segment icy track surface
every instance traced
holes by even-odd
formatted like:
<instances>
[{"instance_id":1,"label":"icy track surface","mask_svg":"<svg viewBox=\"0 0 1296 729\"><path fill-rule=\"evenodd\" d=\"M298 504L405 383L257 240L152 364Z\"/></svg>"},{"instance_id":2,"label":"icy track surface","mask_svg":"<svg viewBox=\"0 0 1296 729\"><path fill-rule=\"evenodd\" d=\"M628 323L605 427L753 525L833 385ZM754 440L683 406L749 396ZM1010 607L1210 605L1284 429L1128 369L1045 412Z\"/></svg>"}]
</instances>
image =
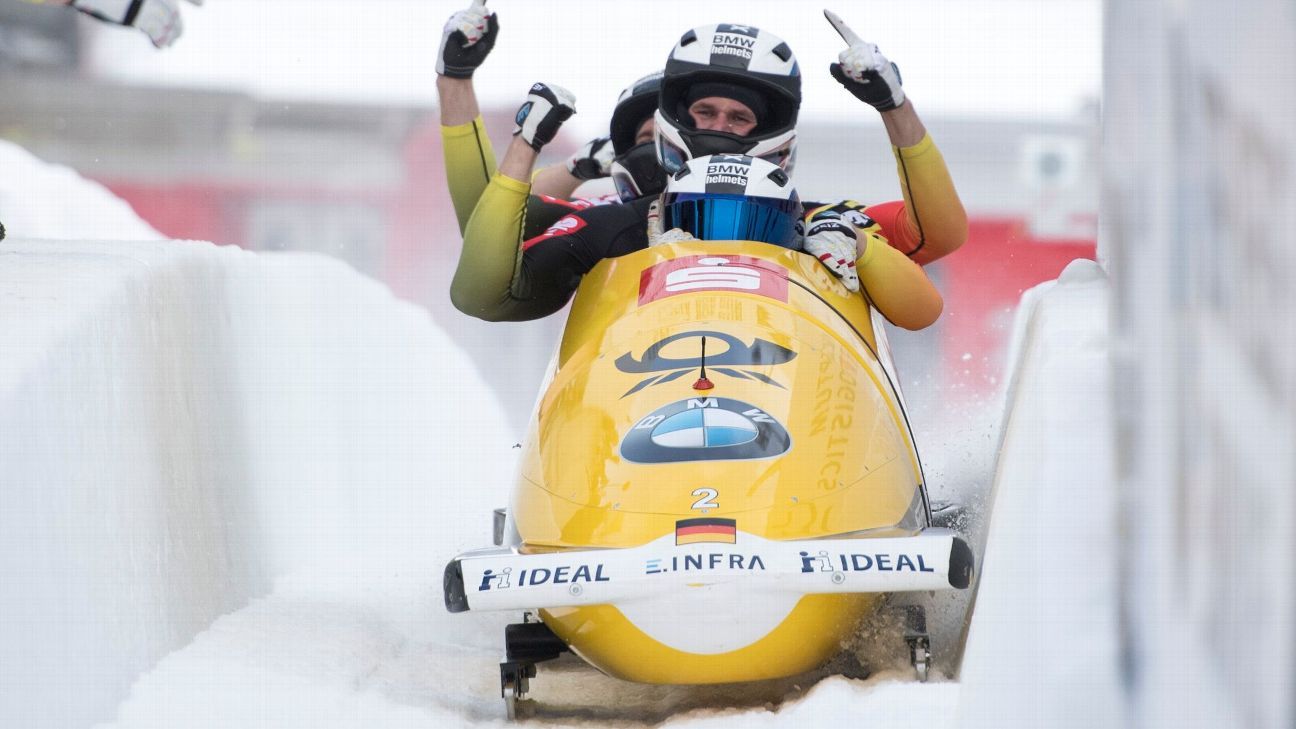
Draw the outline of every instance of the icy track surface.
<instances>
[{"instance_id":1,"label":"icy track surface","mask_svg":"<svg viewBox=\"0 0 1296 729\"><path fill-rule=\"evenodd\" d=\"M447 614L441 601L441 570L451 554L489 543L489 510L505 502L516 437L472 366L426 315L338 263L310 256L261 256L199 243L68 243L10 240L0 243L0 326L8 347L0 366L0 469L6 508L0 511L2 582L0 725L152 727L379 727L482 726L503 724L497 669L504 625L516 615ZM989 483L998 472L997 499L1026 504L992 528L987 548L1007 565L979 596L966 660L960 654L967 593L930 602L937 678L926 686L913 682L900 644L883 625L865 624L840 663L805 676L765 683L714 687L647 687L608 679L570 656L544 665L532 685L539 726L830 726L875 727L1026 726L1046 715L1027 710L1010 723L1000 711L1012 697L1034 692L1022 684L1022 657L1003 650L995 631L1024 621L1064 636L1097 655L1110 595L1101 579L1082 598L1098 612L1056 609L1074 594L1036 579L1012 558L1039 554L1037 542L995 538L996 531L1019 536L1034 504L1019 495L1048 488L1051 473L1082 472L1105 453L1049 443L1092 443L1105 435L1075 404L1104 400L1105 281L1083 265L1034 297L1047 315L1018 325L1019 360L1034 362L1009 401L1026 412L997 463L999 401L913 414L933 496L970 504L966 530L978 555L986 554ZM1102 521L1102 498L1066 502L1068 520ZM1102 708L1107 687L1091 679L1083 686L1087 705ZM1096 560L1112 547L1101 530L1084 546ZM1080 666L1090 678L1104 670L1096 658ZM1071 721L1110 717L1074 710Z\"/></svg>"}]
</instances>

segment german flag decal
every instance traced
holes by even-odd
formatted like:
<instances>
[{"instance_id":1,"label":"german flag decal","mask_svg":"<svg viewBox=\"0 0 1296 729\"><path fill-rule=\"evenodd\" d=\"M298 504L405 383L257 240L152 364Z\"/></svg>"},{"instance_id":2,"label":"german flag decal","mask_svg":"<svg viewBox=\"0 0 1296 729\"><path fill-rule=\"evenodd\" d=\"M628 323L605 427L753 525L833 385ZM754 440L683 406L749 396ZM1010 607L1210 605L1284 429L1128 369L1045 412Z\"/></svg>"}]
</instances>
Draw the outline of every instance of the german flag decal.
<instances>
[{"instance_id":1,"label":"german flag decal","mask_svg":"<svg viewBox=\"0 0 1296 729\"><path fill-rule=\"evenodd\" d=\"M736 543L736 521L732 519L716 518L694 518L676 521L676 546L698 543L723 543L732 544Z\"/></svg>"}]
</instances>

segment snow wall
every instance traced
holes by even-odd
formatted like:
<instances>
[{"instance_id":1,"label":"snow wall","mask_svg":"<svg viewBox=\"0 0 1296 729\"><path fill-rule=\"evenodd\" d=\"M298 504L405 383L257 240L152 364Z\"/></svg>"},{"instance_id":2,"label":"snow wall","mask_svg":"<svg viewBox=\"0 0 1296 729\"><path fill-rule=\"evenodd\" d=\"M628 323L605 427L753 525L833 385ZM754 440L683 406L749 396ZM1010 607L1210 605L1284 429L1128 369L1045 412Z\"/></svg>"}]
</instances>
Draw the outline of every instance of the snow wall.
<instances>
[{"instance_id":1,"label":"snow wall","mask_svg":"<svg viewBox=\"0 0 1296 729\"><path fill-rule=\"evenodd\" d=\"M0 221L5 227L9 238L136 240L164 240L164 236L141 219L129 205L99 183L86 179L70 167L44 162L14 143L0 138Z\"/></svg>"},{"instance_id":2,"label":"snow wall","mask_svg":"<svg viewBox=\"0 0 1296 729\"><path fill-rule=\"evenodd\" d=\"M1136 726L1213 727L1290 727L1296 725L1296 478L1296 230L1296 8L1289 0L1256 0L1226 4L1204 0L1106 2L1103 219L1098 251L1112 272L1118 469L1121 503L1122 680L1131 697Z\"/></svg>"},{"instance_id":3,"label":"snow wall","mask_svg":"<svg viewBox=\"0 0 1296 729\"><path fill-rule=\"evenodd\" d=\"M1106 273L1093 261L1076 260L1055 280L1026 292L1016 316L1010 372L986 541L974 546L980 573L963 656L957 727L1007 729L1117 727L1125 720L1120 686L1117 605L1117 493L1114 478L1108 319L1110 293Z\"/></svg>"},{"instance_id":4,"label":"snow wall","mask_svg":"<svg viewBox=\"0 0 1296 729\"><path fill-rule=\"evenodd\" d=\"M0 727L82 727L111 717L136 676L224 615L271 589L274 578L298 567L338 564L388 571L424 546L446 547L430 537L450 524L479 521L488 540L490 510L511 473L513 439L498 404L462 354L419 308L396 301L384 288L330 259L307 255L261 255L202 243L7 241L0 243L0 496ZM499 439L464 440L463 433L500 433Z\"/></svg>"}]
</instances>

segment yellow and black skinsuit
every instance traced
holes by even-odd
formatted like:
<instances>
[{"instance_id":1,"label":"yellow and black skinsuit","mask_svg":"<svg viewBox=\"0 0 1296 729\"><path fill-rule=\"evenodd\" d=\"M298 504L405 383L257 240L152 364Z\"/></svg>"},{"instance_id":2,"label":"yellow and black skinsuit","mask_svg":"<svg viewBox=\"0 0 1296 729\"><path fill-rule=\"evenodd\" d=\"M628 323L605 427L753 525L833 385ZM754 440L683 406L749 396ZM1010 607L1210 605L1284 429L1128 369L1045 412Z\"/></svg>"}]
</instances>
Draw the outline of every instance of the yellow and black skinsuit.
<instances>
[{"instance_id":1,"label":"yellow and black skinsuit","mask_svg":"<svg viewBox=\"0 0 1296 729\"><path fill-rule=\"evenodd\" d=\"M643 198L630 204L597 206L530 195L530 184L496 173L493 150L479 118L470 123L441 129L451 194L464 240L460 261L452 283L451 296L456 308L474 317L494 321L519 321L539 318L557 311L571 298L583 275L604 258L619 256L648 246L646 216L653 198ZM856 265L862 289L882 314L899 326L916 330L934 322L942 306L939 294L916 264L926 264L957 249L967 237L966 216L940 152L928 136L912 147L893 148L905 200L867 206L850 200L835 204L806 203L806 220L828 211L849 220L870 243Z\"/></svg>"}]
</instances>

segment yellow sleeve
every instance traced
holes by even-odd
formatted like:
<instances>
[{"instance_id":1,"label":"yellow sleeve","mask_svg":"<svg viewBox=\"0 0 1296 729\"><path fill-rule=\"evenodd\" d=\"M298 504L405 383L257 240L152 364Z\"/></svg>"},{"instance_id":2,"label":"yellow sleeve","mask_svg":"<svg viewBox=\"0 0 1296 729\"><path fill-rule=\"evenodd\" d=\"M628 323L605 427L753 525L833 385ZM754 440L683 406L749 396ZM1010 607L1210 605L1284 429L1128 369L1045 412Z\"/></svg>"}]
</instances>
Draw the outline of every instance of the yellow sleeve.
<instances>
[{"instance_id":1,"label":"yellow sleeve","mask_svg":"<svg viewBox=\"0 0 1296 729\"><path fill-rule=\"evenodd\" d=\"M856 263L861 289L868 300L886 319L896 326L915 331L931 325L938 319L943 307L942 297L919 264L893 247L877 232L856 229L866 242L865 250Z\"/></svg>"},{"instance_id":2,"label":"yellow sleeve","mask_svg":"<svg viewBox=\"0 0 1296 729\"><path fill-rule=\"evenodd\" d=\"M441 127L444 161L450 193L461 233L465 232L470 216L496 170L496 160L490 140L486 134L482 118L479 114L471 123Z\"/></svg>"},{"instance_id":3,"label":"yellow sleeve","mask_svg":"<svg viewBox=\"0 0 1296 729\"><path fill-rule=\"evenodd\" d=\"M917 145L893 149L905 204L905 219L901 236L913 241L911 257L922 266L953 252L966 241L968 230L967 216L942 155L928 133Z\"/></svg>"},{"instance_id":4,"label":"yellow sleeve","mask_svg":"<svg viewBox=\"0 0 1296 729\"><path fill-rule=\"evenodd\" d=\"M456 308L465 314L490 321L508 320L519 302L512 293L522 259L522 236L530 188L527 184L496 172L487 184L463 230L463 247L451 286L451 299Z\"/></svg>"}]
</instances>

